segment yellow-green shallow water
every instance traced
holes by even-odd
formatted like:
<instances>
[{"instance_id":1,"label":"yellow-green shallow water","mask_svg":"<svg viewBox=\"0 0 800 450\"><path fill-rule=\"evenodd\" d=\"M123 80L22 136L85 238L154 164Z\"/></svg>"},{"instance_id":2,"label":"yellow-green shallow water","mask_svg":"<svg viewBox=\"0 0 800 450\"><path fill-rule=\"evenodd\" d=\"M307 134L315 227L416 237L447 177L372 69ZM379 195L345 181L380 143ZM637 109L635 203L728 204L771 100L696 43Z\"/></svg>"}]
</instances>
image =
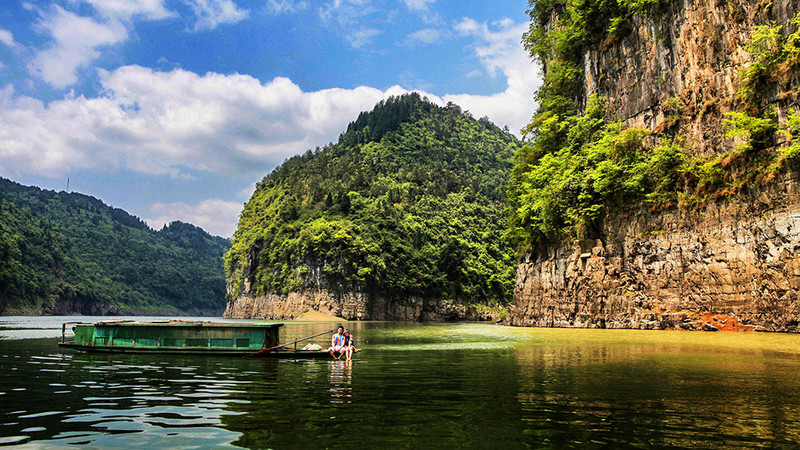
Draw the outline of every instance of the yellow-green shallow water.
<instances>
[{"instance_id":1,"label":"yellow-green shallow water","mask_svg":"<svg viewBox=\"0 0 800 450\"><path fill-rule=\"evenodd\" d=\"M92 355L59 350L54 339L60 332L60 318L6 318L0 322L0 443L47 447L80 443L97 447L146 446L150 447L387 448L570 448L613 447L794 448L800 444L800 335L777 334L514 328L483 324L348 323L362 349L353 362L233 359L216 357ZM282 328L284 342L332 328L331 323L296 323Z\"/></svg>"}]
</instances>

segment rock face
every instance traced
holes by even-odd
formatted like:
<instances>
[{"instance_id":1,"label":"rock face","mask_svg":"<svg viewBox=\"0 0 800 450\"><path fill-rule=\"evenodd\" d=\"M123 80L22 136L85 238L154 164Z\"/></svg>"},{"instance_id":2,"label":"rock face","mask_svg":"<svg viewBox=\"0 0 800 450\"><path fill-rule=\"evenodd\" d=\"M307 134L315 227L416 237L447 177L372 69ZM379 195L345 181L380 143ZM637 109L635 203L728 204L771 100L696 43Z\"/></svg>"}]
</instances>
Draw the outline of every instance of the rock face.
<instances>
[{"instance_id":1,"label":"rock face","mask_svg":"<svg viewBox=\"0 0 800 450\"><path fill-rule=\"evenodd\" d=\"M607 225L608 237L604 240L588 240L529 252L524 255L518 268L514 304L507 317L510 325L562 327L716 330L800 331L800 179L788 177L769 189L744 194L737 202L726 201L695 211L673 211L656 214L643 211L637 216L613 218Z\"/></svg>"},{"instance_id":2,"label":"rock face","mask_svg":"<svg viewBox=\"0 0 800 450\"><path fill-rule=\"evenodd\" d=\"M645 16L635 15L631 19L632 32L619 42L607 42L584 53L584 68L585 78L583 99L596 92L607 99L608 115L630 125L658 131L673 127L690 142L694 143L695 153L716 154L733 147L734 143L723 138L722 118L724 113L731 110L733 97L738 88L739 73L752 59L746 49L753 27L772 23L783 24L785 32L794 16L800 11L800 4L795 0L777 0L768 3L739 0L670 0L658 11ZM771 85L765 95L778 110L779 118L783 124L788 107L797 105L797 94L790 87L800 84L800 71L792 77ZM674 120L675 111L670 111L670 98L678 99L681 110L679 123Z\"/></svg>"},{"instance_id":3,"label":"rock face","mask_svg":"<svg viewBox=\"0 0 800 450\"><path fill-rule=\"evenodd\" d=\"M530 249L520 258L513 303L505 323L526 326L654 329L800 331L800 190L796 173L763 187L749 187L737 195L695 210L641 211L624 216L607 215L602 229L604 237ZM745 48L755 25L784 24L784 32L797 30L790 22L800 9L797 0L765 2L702 0L663 1L659 11L646 16L634 15L631 19L632 33L617 42L607 41L584 52L584 101L592 92L607 98L607 116L659 133L668 130L684 137L694 154L722 154L737 144L723 138L722 114L733 109L740 71L752 60ZM770 84L763 94L783 125L788 109L798 107L800 70ZM670 104L679 105L680 111L670 111ZM778 135L775 144L783 143Z\"/></svg>"},{"instance_id":4,"label":"rock face","mask_svg":"<svg viewBox=\"0 0 800 450\"><path fill-rule=\"evenodd\" d=\"M258 297L241 296L229 302L224 314L225 318L239 318L285 320L295 319L310 310L341 317L347 320L388 320L411 321L452 321L459 320L482 321L495 320L499 314L494 311L467 306L446 300L430 300L417 297L387 299L387 298L349 291L338 294L332 290L322 289L312 291L292 292L284 296L276 294Z\"/></svg>"}]
</instances>

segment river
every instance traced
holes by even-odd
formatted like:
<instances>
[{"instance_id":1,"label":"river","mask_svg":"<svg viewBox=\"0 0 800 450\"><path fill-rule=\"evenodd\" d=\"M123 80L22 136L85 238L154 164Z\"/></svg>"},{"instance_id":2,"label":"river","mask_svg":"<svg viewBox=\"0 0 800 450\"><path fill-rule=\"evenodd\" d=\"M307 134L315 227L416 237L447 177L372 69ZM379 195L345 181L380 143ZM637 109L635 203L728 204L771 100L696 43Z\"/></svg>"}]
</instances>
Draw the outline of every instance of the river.
<instances>
[{"instance_id":1,"label":"river","mask_svg":"<svg viewBox=\"0 0 800 450\"><path fill-rule=\"evenodd\" d=\"M511 448L662 447L796 447L800 439L800 336L781 334L510 328L491 324L348 323L362 349L351 363L325 360L307 361L186 356L92 355L57 348L63 320L95 321L99 318L5 317L0 318L0 443L40 448L83 443L95 447L244 447L297 448ZM281 332L283 342L330 329L330 323L288 323Z\"/></svg>"}]
</instances>

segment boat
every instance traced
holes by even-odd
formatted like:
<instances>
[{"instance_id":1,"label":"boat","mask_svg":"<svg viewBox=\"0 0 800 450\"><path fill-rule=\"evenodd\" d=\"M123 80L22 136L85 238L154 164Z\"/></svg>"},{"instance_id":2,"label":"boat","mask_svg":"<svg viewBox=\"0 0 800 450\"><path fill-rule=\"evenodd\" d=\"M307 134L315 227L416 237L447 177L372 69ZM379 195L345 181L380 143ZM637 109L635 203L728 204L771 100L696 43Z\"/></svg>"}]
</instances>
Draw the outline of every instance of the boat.
<instances>
[{"instance_id":1,"label":"boat","mask_svg":"<svg viewBox=\"0 0 800 450\"><path fill-rule=\"evenodd\" d=\"M298 358L330 357L329 352L319 349L315 350L297 349L297 343L333 331L326 331L322 333L285 344L279 344L279 329L283 324L248 323L180 320L152 321L141 321L112 319L92 323L74 322L65 322L62 326L62 333L60 347L95 353L175 354L186 355L250 356L257 357ZM69 326L75 334L72 340L68 340L67 331Z\"/></svg>"}]
</instances>

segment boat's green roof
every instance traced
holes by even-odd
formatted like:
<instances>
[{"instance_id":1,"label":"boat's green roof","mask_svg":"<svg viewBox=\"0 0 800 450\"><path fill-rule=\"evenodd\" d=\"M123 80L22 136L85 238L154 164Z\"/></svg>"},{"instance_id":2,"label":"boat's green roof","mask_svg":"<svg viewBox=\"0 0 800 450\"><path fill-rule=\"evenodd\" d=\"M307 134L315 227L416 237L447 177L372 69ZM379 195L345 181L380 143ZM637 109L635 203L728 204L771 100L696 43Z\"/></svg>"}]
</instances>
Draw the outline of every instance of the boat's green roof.
<instances>
[{"instance_id":1,"label":"boat's green roof","mask_svg":"<svg viewBox=\"0 0 800 450\"><path fill-rule=\"evenodd\" d=\"M116 327L123 326L147 326L170 327L205 327L228 328L274 328L281 327L283 323L259 323L237 322L198 321L184 320L148 321L122 320L105 320L96 322L92 324L80 324L83 325L89 325L105 327L106 326L112 326Z\"/></svg>"}]
</instances>

